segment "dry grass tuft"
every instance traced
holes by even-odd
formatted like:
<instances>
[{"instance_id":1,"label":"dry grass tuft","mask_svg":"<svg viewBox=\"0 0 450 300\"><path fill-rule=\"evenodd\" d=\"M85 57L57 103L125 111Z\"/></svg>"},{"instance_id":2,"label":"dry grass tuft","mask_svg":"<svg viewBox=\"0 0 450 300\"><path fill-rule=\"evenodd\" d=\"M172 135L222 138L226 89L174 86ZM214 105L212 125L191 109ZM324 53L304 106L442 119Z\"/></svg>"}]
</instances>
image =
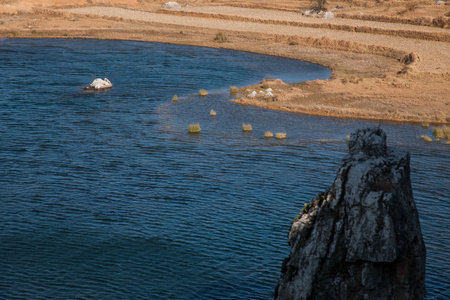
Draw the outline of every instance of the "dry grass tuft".
<instances>
[{"instance_id":1,"label":"dry grass tuft","mask_svg":"<svg viewBox=\"0 0 450 300\"><path fill-rule=\"evenodd\" d=\"M276 139L285 139L287 134L285 133L276 133L275 136Z\"/></svg>"},{"instance_id":2,"label":"dry grass tuft","mask_svg":"<svg viewBox=\"0 0 450 300\"><path fill-rule=\"evenodd\" d=\"M224 33L220 32L218 33L217 33L214 39L214 41L221 42L219 43L227 42L228 40L228 38Z\"/></svg>"},{"instance_id":3,"label":"dry grass tuft","mask_svg":"<svg viewBox=\"0 0 450 300\"><path fill-rule=\"evenodd\" d=\"M208 94L208 92L206 90L202 89L199 90L199 95L202 96L207 96Z\"/></svg>"},{"instance_id":4,"label":"dry grass tuft","mask_svg":"<svg viewBox=\"0 0 450 300\"><path fill-rule=\"evenodd\" d=\"M229 88L231 96L232 95L236 95L238 92L238 88L235 86L230 86Z\"/></svg>"},{"instance_id":5,"label":"dry grass tuft","mask_svg":"<svg viewBox=\"0 0 450 300\"><path fill-rule=\"evenodd\" d=\"M216 111L212 109L211 108L210 115L211 116L216 116Z\"/></svg>"},{"instance_id":6,"label":"dry grass tuft","mask_svg":"<svg viewBox=\"0 0 450 300\"><path fill-rule=\"evenodd\" d=\"M443 125L445 126L442 127L444 135L446 139L450 140L450 126Z\"/></svg>"},{"instance_id":7,"label":"dry grass tuft","mask_svg":"<svg viewBox=\"0 0 450 300\"><path fill-rule=\"evenodd\" d=\"M427 128L431 125L427 122L425 122L420 125L424 128Z\"/></svg>"},{"instance_id":8,"label":"dry grass tuft","mask_svg":"<svg viewBox=\"0 0 450 300\"><path fill-rule=\"evenodd\" d=\"M177 94L175 94L172 99L172 101L177 102L175 101L179 101L178 100Z\"/></svg>"},{"instance_id":9,"label":"dry grass tuft","mask_svg":"<svg viewBox=\"0 0 450 300\"><path fill-rule=\"evenodd\" d=\"M188 132L191 133L199 133L201 131L200 124L196 123L197 124L190 124L188 127Z\"/></svg>"},{"instance_id":10,"label":"dry grass tuft","mask_svg":"<svg viewBox=\"0 0 450 300\"><path fill-rule=\"evenodd\" d=\"M242 130L245 131L252 131L252 125L250 124L243 124L242 126Z\"/></svg>"},{"instance_id":11,"label":"dry grass tuft","mask_svg":"<svg viewBox=\"0 0 450 300\"><path fill-rule=\"evenodd\" d=\"M264 134L264 137L267 138L273 138L274 134L270 131L266 131Z\"/></svg>"},{"instance_id":12,"label":"dry grass tuft","mask_svg":"<svg viewBox=\"0 0 450 300\"><path fill-rule=\"evenodd\" d=\"M444 127L434 127L433 130L433 134L436 140L442 139L445 138L445 134L443 128Z\"/></svg>"}]
</instances>

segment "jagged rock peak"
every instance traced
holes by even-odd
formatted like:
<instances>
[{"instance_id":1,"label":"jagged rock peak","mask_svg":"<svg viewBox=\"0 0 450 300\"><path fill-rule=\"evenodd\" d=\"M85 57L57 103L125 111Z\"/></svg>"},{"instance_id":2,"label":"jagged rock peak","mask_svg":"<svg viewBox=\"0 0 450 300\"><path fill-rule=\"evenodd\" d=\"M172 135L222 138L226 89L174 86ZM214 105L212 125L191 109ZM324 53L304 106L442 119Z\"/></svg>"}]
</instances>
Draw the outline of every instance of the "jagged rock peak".
<instances>
[{"instance_id":1,"label":"jagged rock peak","mask_svg":"<svg viewBox=\"0 0 450 300\"><path fill-rule=\"evenodd\" d=\"M422 299L426 293L425 284L425 249L410 181L410 161L408 153L386 147L386 134L380 129L369 128L358 130L352 134L349 143L349 154L344 159L333 184L330 189L316 196L310 203L305 205L300 214L293 222L288 237L291 248L290 255L283 261L280 278L275 293L275 299Z\"/></svg>"},{"instance_id":2,"label":"jagged rock peak","mask_svg":"<svg viewBox=\"0 0 450 300\"><path fill-rule=\"evenodd\" d=\"M349 143L349 155L354 156L360 155L362 154L366 156L385 156L387 151L386 140L386 134L381 129L371 128L365 129L359 129L352 133L350 137Z\"/></svg>"}]
</instances>

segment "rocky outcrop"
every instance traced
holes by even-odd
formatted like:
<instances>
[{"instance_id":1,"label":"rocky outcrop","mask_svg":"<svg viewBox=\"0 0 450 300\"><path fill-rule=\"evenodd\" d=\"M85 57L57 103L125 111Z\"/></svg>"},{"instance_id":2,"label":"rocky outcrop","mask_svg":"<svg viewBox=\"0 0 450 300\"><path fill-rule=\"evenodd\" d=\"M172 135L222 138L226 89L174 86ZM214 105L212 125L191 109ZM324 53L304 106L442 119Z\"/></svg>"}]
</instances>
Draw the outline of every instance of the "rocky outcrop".
<instances>
[{"instance_id":1,"label":"rocky outcrop","mask_svg":"<svg viewBox=\"0 0 450 300\"><path fill-rule=\"evenodd\" d=\"M353 132L349 141L349 154L345 157L331 188L313 199L293 222L289 235L290 255L284 260L278 285L275 292L275 299L422 299L426 293L425 284L425 249L410 181L410 158L408 153L386 147L386 135L382 130L370 128Z\"/></svg>"}]
</instances>

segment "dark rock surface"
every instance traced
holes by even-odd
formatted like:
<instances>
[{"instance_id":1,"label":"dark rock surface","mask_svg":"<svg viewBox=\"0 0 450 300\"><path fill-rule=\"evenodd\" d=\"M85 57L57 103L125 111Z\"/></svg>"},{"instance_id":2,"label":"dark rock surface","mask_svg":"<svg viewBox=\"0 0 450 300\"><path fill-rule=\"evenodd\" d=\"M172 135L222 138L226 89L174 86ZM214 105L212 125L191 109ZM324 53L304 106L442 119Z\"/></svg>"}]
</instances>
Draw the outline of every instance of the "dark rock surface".
<instances>
[{"instance_id":1,"label":"dark rock surface","mask_svg":"<svg viewBox=\"0 0 450 300\"><path fill-rule=\"evenodd\" d=\"M349 141L349 154L345 157L332 187L312 200L309 210L293 221L289 235L290 255L283 262L280 279L275 292L275 299L422 299L426 293L425 284L425 248L419 222L418 214L413 197L410 178L410 154L386 147L386 134L380 129L369 128L353 133Z\"/></svg>"}]
</instances>

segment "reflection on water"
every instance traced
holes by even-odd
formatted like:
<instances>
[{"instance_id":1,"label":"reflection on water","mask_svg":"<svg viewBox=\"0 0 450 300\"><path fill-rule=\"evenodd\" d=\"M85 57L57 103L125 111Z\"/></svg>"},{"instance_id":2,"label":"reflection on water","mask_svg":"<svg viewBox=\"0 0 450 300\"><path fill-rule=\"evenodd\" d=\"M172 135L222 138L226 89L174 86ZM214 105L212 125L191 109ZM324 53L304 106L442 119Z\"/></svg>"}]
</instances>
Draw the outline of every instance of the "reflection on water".
<instances>
[{"instance_id":1,"label":"reflection on water","mask_svg":"<svg viewBox=\"0 0 450 300\"><path fill-rule=\"evenodd\" d=\"M426 143L418 137L432 130L415 125L326 118L278 112L230 103L226 91L229 85L255 84L265 76L295 81L329 77L330 73L324 68L295 61L231 51L133 42L66 40L5 40L0 43L0 62L3 71L0 133L0 244L0 298L69 298L92 299L106 298L161 299L270 299L278 278L282 259L288 254L287 235L291 221L305 202L331 185L346 150L345 137L358 127L379 126L388 133L388 144L412 152L412 182L427 250L427 299L442 299L450 288L448 252L450 236L446 213L450 208L449 146L438 143ZM92 81L91 74L97 77L109 76L115 88L102 93L84 93L82 87ZM263 135L266 130L288 133L285 140L265 139ZM186 128L191 123L201 123L202 134L189 135ZM209 96L200 98L195 96L201 87L211 92ZM253 132L242 132L242 123L252 123ZM176 104L170 100L175 93L181 98ZM214 118L208 114L212 108L218 113Z\"/></svg>"}]
</instances>

